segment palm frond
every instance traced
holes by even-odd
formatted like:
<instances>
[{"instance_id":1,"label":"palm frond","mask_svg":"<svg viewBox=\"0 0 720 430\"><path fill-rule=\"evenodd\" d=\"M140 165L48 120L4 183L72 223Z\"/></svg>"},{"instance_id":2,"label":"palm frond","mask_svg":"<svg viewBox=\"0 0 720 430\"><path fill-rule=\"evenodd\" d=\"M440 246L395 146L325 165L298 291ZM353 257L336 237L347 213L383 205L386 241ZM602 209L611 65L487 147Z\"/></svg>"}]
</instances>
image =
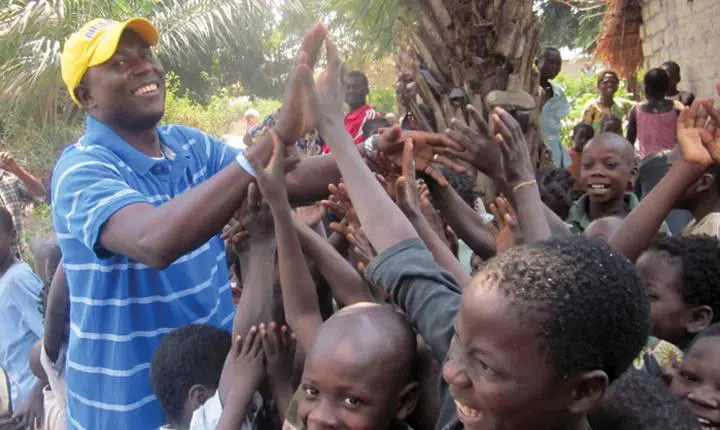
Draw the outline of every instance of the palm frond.
<instances>
[{"instance_id":1,"label":"palm frond","mask_svg":"<svg viewBox=\"0 0 720 430\"><path fill-rule=\"evenodd\" d=\"M161 38L157 51L163 61L170 65L196 60L217 49L243 50L262 49L262 23L273 18L272 11L281 9L301 10L301 0L267 0L260 2L253 0L8 0L6 6L0 6L0 110L19 110L40 122L53 121L57 112L68 111L69 98L65 97L59 105L54 104L57 95L63 92L60 76L60 58L64 41L85 22L100 17L120 20L135 16L145 16L157 25ZM39 103L36 97L44 95L43 103ZM44 101L51 99L53 104Z\"/></svg>"}]
</instances>

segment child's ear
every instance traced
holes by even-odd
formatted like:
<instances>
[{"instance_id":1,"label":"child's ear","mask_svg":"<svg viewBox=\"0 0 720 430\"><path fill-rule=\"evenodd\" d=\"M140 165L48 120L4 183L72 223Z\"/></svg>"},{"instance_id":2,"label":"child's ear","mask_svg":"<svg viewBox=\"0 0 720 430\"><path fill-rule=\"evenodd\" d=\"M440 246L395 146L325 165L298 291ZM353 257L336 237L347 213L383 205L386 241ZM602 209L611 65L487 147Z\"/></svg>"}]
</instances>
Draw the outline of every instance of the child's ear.
<instances>
[{"instance_id":1,"label":"child's ear","mask_svg":"<svg viewBox=\"0 0 720 430\"><path fill-rule=\"evenodd\" d=\"M419 384L416 382L412 382L405 386L398 396L398 400L399 408L396 414L395 418L400 421L405 421L409 415L413 412L417 405L419 398Z\"/></svg>"},{"instance_id":2,"label":"child's ear","mask_svg":"<svg viewBox=\"0 0 720 430\"><path fill-rule=\"evenodd\" d=\"M704 192L710 189L715 186L715 177L711 174L705 173L695 182L694 186L697 192Z\"/></svg>"},{"instance_id":3,"label":"child's ear","mask_svg":"<svg viewBox=\"0 0 720 430\"><path fill-rule=\"evenodd\" d=\"M200 407L214 394L208 388L203 385L199 384L194 384L188 392L188 405L190 409L194 411Z\"/></svg>"},{"instance_id":4,"label":"child's ear","mask_svg":"<svg viewBox=\"0 0 720 430\"><path fill-rule=\"evenodd\" d=\"M714 316L713 309L709 306L700 306L691 309L691 318L688 322L686 328L687 332L693 335L698 333L711 324Z\"/></svg>"},{"instance_id":5,"label":"child's ear","mask_svg":"<svg viewBox=\"0 0 720 430\"><path fill-rule=\"evenodd\" d=\"M601 370L594 370L580 375L573 388L571 402L567 410L575 414L585 413L594 408L603 397L609 385L609 379L606 373Z\"/></svg>"}]
</instances>

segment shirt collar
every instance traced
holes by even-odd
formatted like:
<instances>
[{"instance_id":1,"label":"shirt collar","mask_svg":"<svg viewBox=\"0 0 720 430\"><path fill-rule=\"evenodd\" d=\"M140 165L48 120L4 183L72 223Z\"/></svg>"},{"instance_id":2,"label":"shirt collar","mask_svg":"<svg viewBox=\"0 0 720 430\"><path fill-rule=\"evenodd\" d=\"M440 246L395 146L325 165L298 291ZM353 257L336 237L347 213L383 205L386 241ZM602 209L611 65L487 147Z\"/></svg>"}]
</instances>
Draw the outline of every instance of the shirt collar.
<instances>
[{"instance_id":1,"label":"shirt collar","mask_svg":"<svg viewBox=\"0 0 720 430\"><path fill-rule=\"evenodd\" d=\"M173 163L177 161L186 164L189 156L181 143L176 140L172 135L157 127L157 131L166 156L165 159L156 160L139 151L127 142L109 127L93 117L88 116L85 137L89 143L105 147L114 153L119 157L134 171L140 175L146 175L156 164L161 163L169 162Z\"/></svg>"},{"instance_id":2,"label":"shirt collar","mask_svg":"<svg viewBox=\"0 0 720 430\"><path fill-rule=\"evenodd\" d=\"M589 218L589 197L587 194L583 194L575 203L572 207L570 212L569 219L570 220L578 224L583 229L587 228L591 222ZM639 201L635 194L627 191L624 196L624 200L630 210L633 210L639 203Z\"/></svg>"}]
</instances>

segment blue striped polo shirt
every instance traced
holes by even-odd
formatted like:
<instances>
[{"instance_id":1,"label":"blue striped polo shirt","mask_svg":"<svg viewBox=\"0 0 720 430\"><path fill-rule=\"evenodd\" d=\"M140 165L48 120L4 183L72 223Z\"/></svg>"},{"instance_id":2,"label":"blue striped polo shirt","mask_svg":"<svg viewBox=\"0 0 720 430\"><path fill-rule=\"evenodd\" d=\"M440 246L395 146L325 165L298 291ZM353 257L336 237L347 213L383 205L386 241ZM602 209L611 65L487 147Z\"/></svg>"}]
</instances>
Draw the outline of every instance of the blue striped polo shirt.
<instances>
[{"instance_id":1,"label":"blue striped polo shirt","mask_svg":"<svg viewBox=\"0 0 720 430\"><path fill-rule=\"evenodd\" d=\"M165 422L163 412L150 386L149 371L152 354L163 337L173 329L192 323L204 323L231 330L233 310L223 243L218 234L201 246L181 257L164 270L155 270L126 256L113 254L102 248L99 239L102 227L115 212L131 204L146 203L159 206L201 183L234 161L237 151L200 131L182 126L160 126L158 130L165 154L164 159L157 160L140 153L108 127L89 116L85 133L78 142L64 151L54 170L52 185L52 217L63 255L63 260L70 292L70 332L66 365L68 428L87 429L156 429Z\"/></svg>"}]
</instances>

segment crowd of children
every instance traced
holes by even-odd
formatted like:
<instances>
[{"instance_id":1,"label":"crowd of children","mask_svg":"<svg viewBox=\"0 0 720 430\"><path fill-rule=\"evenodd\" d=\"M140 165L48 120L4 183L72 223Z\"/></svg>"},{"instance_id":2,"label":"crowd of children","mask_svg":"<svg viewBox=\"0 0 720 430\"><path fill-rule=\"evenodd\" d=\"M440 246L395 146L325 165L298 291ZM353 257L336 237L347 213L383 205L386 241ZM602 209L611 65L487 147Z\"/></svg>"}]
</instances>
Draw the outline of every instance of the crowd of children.
<instances>
[{"instance_id":1,"label":"crowd of children","mask_svg":"<svg viewBox=\"0 0 720 430\"><path fill-rule=\"evenodd\" d=\"M158 126L164 107L164 71L149 51L159 38L150 22L136 19L124 22L93 20L69 40L63 55L63 76L72 98L88 112L88 132L62 155L52 179L53 217L57 238L34 255L45 276L39 277L14 253L15 230L10 212L0 210L0 429L371 429L586 430L635 429L715 429L720 427L720 241L720 110L708 99L692 100L678 91L679 72L669 63L645 77L648 101L632 109L629 134L640 136L640 151L620 134L616 120L618 75L606 71L597 78L600 97L574 130L568 158L551 147L562 168L540 169L534 164L520 122L501 106L485 113L470 104L444 133L390 127L366 102L367 81L360 73L346 74L337 47L320 24L307 33L288 84L284 106L257 131L256 141L245 151L231 149L202 132L179 126ZM669 150L667 173L638 200L638 157ZM470 172L488 176L502 197L479 204ZM665 221L673 209L689 210L694 218L680 235L672 235ZM559 73L559 51L547 49L538 63L548 78ZM311 133L321 137L324 155L307 156L296 145ZM560 88L544 79L544 98L563 111ZM327 66L316 81L312 72L322 50ZM350 118L343 114L345 102L360 113ZM672 128L672 142L654 133Z\"/></svg>"}]
</instances>

